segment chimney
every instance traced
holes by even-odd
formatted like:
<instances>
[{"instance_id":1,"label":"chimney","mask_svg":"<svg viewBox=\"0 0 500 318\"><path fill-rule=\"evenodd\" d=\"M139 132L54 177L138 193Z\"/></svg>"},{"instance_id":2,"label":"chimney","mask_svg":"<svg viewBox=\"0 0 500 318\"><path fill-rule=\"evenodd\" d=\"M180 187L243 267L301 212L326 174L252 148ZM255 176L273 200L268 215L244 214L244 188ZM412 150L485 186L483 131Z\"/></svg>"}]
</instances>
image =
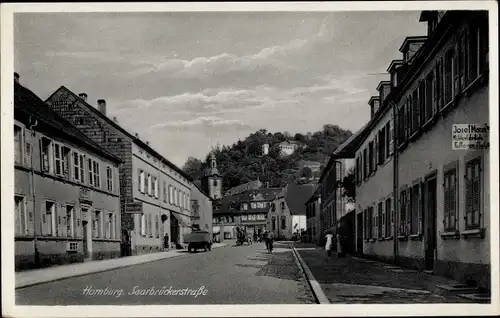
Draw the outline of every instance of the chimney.
<instances>
[{"instance_id":1,"label":"chimney","mask_svg":"<svg viewBox=\"0 0 500 318\"><path fill-rule=\"evenodd\" d=\"M139 138L139 134L137 133L135 133L135 137L138 138Z\"/></svg>"},{"instance_id":2,"label":"chimney","mask_svg":"<svg viewBox=\"0 0 500 318\"><path fill-rule=\"evenodd\" d=\"M146 141L146 145L150 146L149 145L149 141Z\"/></svg>"},{"instance_id":3,"label":"chimney","mask_svg":"<svg viewBox=\"0 0 500 318\"><path fill-rule=\"evenodd\" d=\"M113 120L115 123L118 123L117 117L115 116L114 115Z\"/></svg>"},{"instance_id":4,"label":"chimney","mask_svg":"<svg viewBox=\"0 0 500 318\"><path fill-rule=\"evenodd\" d=\"M87 100L87 94L85 93L80 93L78 96L83 100L86 102Z\"/></svg>"},{"instance_id":5,"label":"chimney","mask_svg":"<svg viewBox=\"0 0 500 318\"><path fill-rule=\"evenodd\" d=\"M104 115L106 115L106 101L104 99L100 99L96 102L98 102L98 110Z\"/></svg>"},{"instance_id":6,"label":"chimney","mask_svg":"<svg viewBox=\"0 0 500 318\"><path fill-rule=\"evenodd\" d=\"M19 83L20 75L16 72L14 72L14 81L17 83Z\"/></svg>"}]
</instances>

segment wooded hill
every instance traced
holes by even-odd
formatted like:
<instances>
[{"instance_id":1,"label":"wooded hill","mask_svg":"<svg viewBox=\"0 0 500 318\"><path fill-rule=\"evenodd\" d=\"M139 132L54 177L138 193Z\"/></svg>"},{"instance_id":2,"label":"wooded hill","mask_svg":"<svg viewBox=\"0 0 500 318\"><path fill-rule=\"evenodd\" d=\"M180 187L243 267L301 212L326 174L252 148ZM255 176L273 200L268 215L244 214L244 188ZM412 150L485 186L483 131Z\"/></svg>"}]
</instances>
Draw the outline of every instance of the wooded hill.
<instances>
[{"instance_id":1,"label":"wooded hill","mask_svg":"<svg viewBox=\"0 0 500 318\"><path fill-rule=\"evenodd\" d=\"M333 151L352 135L351 131L342 129L338 126L328 124L323 126L323 130L312 133L302 134L298 133L292 136L289 132L271 133L264 129L260 130L237 142L230 146L218 146L213 149L217 162L219 171L223 178L223 192L233 187L259 178L263 182L269 182L269 187L282 187L291 182L300 182L301 177L309 178L311 173L307 168L299 171L299 161L303 160L321 162L323 169ZM190 156L182 169L195 180L203 177L203 172L208 166L209 154L202 160ZM298 150L290 156L280 156L278 144L286 140L298 141L306 146ZM269 153L265 157L262 153L262 147L265 143L269 144Z\"/></svg>"}]
</instances>

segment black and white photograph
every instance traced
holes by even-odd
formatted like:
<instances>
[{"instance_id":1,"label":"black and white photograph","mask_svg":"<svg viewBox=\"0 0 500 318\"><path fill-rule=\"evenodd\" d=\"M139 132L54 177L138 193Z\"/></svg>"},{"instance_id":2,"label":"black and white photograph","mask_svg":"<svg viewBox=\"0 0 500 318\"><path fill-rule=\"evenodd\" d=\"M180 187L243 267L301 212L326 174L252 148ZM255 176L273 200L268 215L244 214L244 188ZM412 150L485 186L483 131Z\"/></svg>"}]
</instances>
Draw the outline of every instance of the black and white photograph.
<instances>
[{"instance_id":1,"label":"black and white photograph","mask_svg":"<svg viewBox=\"0 0 500 318\"><path fill-rule=\"evenodd\" d=\"M2 265L3 315L14 317L125 316L241 316L332 315L499 314L498 103L498 9L496 1L361 2L262 3L90 3L2 4Z\"/></svg>"}]
</instances>

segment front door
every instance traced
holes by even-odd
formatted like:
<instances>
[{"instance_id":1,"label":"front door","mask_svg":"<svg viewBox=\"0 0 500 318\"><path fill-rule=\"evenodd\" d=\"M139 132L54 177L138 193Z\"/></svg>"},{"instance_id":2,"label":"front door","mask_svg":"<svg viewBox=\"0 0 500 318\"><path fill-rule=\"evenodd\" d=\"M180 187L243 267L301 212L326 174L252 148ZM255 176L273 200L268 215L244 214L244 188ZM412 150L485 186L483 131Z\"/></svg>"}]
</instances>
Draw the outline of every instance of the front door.
<instances>
[{"instance_id":1,"label":"front door","mask_svg":"<svg viewBox=\"0 0 500 318\"><path fill-rule=\"evenodd\" d=\"M356 246L356 250L358 254L363 254L363 213L359 213L358 215L357 213L357 233Z\"/></svg>"},{"instance_id":2,"label":"front door","mask_svg":"<svg viewBox=\"0 0 500 318\"><path fill-rule=\"evenodd\" d=\"M425 205L425 242L426 240L425 249L425 270L434 270L435 261L437 244L437 237L436 239L437 232L436 193L436 188L437 184L436 177L432 177L432 178L426 181L425 188L425 195L424 199Z\"/></svg>"},{"instance_id":3,"label":"front door","mask_svg":"<svg viewBox=\"0 0 500 318\"><path fill-rule=\"evenodd\" d=\"M88 222L86 221L82 221L83 233L83 250L84 258L88 258L89 257L88 248L88 236L87 232L88 228Z\"/></svg>"}]
</instances>

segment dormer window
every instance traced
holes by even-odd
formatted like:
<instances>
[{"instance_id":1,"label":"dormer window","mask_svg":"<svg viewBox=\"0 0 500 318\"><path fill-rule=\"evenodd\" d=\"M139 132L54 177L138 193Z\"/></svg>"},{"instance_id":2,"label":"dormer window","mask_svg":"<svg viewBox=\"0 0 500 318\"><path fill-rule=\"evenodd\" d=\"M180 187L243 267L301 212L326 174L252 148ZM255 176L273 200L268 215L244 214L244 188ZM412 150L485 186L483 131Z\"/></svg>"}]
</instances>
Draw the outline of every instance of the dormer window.
<instances>
[{"instance_id":1,"label":"dormer window","mask_svg":"<svg viewBox=\"0 0 500 318\"><path fill-rule=\"evenodd\" d=\"M217 180L214 180L213 182L213 186L217 186L218 185Z\"/></svg>"}]
</instances>

